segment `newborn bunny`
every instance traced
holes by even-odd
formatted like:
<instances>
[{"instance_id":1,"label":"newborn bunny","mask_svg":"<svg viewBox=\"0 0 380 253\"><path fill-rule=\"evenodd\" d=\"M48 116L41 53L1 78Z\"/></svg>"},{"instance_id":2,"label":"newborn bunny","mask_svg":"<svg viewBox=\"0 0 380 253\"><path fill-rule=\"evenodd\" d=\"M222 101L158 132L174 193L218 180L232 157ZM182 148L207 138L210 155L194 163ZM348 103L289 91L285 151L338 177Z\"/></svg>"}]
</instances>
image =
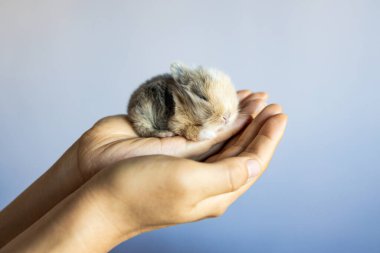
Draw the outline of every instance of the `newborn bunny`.
<instances>
[{"instance_id":1,"label":"newborn bunny","mask_svg":"<svg viewBox=\"0 0 380 253\"><path fill-rule=\"evenodd\" d=\"M238 114L238 99L234 88L229 77L225 74L218 70L199 67L192 69L180 63L174 63L170 66L171 74L164 74L156 76L142 84L132 95L128 105L128 116L135 130L140 136L147 137L151 136L160 137L168 137L176 135L180 135L190 140L195 141L209 139L213 138L220 129L234 122Z\"/></svg>"}]
</instances>

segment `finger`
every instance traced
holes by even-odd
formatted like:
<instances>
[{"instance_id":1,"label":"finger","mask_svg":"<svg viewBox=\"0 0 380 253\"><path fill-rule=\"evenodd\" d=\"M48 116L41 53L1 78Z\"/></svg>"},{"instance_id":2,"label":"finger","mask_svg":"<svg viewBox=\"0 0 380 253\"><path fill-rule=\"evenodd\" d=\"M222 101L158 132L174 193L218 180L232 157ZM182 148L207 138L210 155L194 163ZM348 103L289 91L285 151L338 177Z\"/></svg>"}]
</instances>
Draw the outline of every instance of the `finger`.
<instances>
[{"instance_id":1,"label":"finger","mask_svg":"<svg viewBox=\"0 0 380 253\"><path fill-rule=\"evenodd\" d=\"M194 210L194 213L199 216L205 215L210 216L218 216L224 213L227 208L238 198L248 190L256 181L260 177L267 167L276 147L281 139L285 129L287 121L287 116L283 114L279 114L270 118L265 124L257 137L241 156L256 160L260 166L260 171L258 175L251 177L249 181L236 190L234 191L221 194L210 197L199 202Z\"/></svg>"},{"instance_id":2,"label":"finger","mask_svg":"<svg viewBox=\"0 0 380 253\"><path fill-rule=\"evenodd\" d=\"M271 104L266 107L245 130L240 136L229 143L226 147L226 149L232 146L240 146L244 148L253 140L266 121L271 117L282 112L282 108L280 105L276 104Z\"/></svg>"},{"instance_id":3,"label":"finger","mask_svg":"<svg viewBox=\"0 0 380 253\"><path fill-rule=\"evenodd\" d=\"M236 134L248 124L252 119L251 114L258 110L258 107L262 106L262 100L253 100L246 103L242 109L234 123L228 127L217 133L216 137L212 139L197 142L187 141L182 138L186 144L186 150L180 150L181 153L169 153L169 155L177 155L183 157L187 157L191 158L195 160L203 160L219 151L224 144L224 142ZM179 149L174 149L171 147L167 147L167 144L172 143L164 138L161 140L162 146L162 150L168 150L176 152ZM172 137L175 138L180 138L182 137Z\"/></svg>"},{"instance_id":4,"label":"finger","mask_svg":"<svg viewBox=\"0 0 380 253\"><path fill-rule=\"evenodd\" d=\"M246 99L260 99L267 100L268 98L268 94L265 92L253 92L249 90L241 90L237 92L237 95L239 99L239 102L241 102L245 100Z\"/></svg>"},{"instance_id":5,"label":"finger","mask_svg":"<svg viewBox=\"0 0 380 253\"><path fill-rule=\"evenodd\" d=\"M219 154L213 157L208 160L210 162L228 157L236 156L242 152L255 137L265 122L272 116L278 114L282 112L282 107L276 104L273 104L266 107L245 129L244 132L237 136L227 143L227 144Z\"/></svg>"},{"instance_id":6,"label":"finger","mask_svg":"<svg viewBox=\"0 0 380 253\"><path fill-rule=\"evenodd\" d=\"M194 189L194 193L197 193L200 200L216 195L235 191L247 183L248 179L256 177L261 172L257 162L253 161L253 163L249 158L243 157L235 157L226 159L213 163L198 163L199 166L194 166L189 172L188 178L191 178L192 186Z\"/></svg>"},{"instance_id":7,"label":"finger","mask_svg":"<svg viewBox=\"0 0 380 253\"><path fill-rule=\"evenodd\" d=\"M249 115L252 119L256 117L263 109L266 105L266 103L264 99L251 99L247 98L242 102L241 107L240 113L248 116Z\"/></svg>"},{"instance_id":8,"label":"finger","mask_svg":"<svg viewBox=\"0 0 380 253\"><path fill-rule=\"evenodd\" d=\"M266 98L267 100L269 96L268 93L264 92L254 92L252 96L253 98L257 99L257 98L266 100Z\"/></svg>"},{"instance_id":9,"label":"finger","mask_svg":"<svg viewBox=\"0 0 380 253\"><path fill-rule=\"evenodd\" d=\"M284 133L287 121L287 115L283 114L278 114L273 116L266 121L255 138L253 140L242 153L239 154L239 156L248 157L257 161L262 166L262 171L266 169L271 159L276 148Z\"/></svg>"},{"instance_id":10,"label":"finger","mask_svg":"<svg viewBox=\"0 0 380 253\"><path fill-rule=\"evenodd\" d=\"M239 132L245 125L249 123L252 119L251 115L254 114L262 108L265 103L263 100L259 99L254 99L256 100L251 100L247 102L245 106L242 109L236 121L228 128L224 129L221 131L217 133L217 137L214 139L215 143L219 143L229 138Z\"/></svg>"},{"instance_id":11,"label":"finger","mask_svg":"<svg viewBox=\"0 0 380 253\"><path fill-rule=\"evenodd\" d=\"M268 94L264 92L259 92L255 93L252 93L245 97L245 99L241 101L249 100L253 100L258 99L267 100L268 98Z\"/></svg>"},{"instance_id":12,"label":"finger","mask_svg":"<svg viewBox=\"0 0 380 253\"><path fill-rule=\"evenodd\" d=\"M249 90L240 90L236 92L238 93L237 94L239 101L240 102L242 101L251 94L253 93Z\"/></svg>"},{"instance_id":13,"label":"finger","mask_svg":"<svg viewBox=\"0 0 380 253\"><path fill-rule=\"evenodd\" d=\"M236 191L223 194L219 195L213 196L207 199L201 201L196 204L191 213L194 219L201 219L213 217L218 217L222 215L226 212L230 205L234 203L238 198L248 190L252 182L251 182L244 185Z\"/></svg>"},{"instance_id":14,"label":"finger","mask_svg":"<svg viewBox=\"0 0 380 253\"><path fill-rule=\"evenodd\" d=\"M198 156L193 158L194 160L199 161L204 161L210 157L214 155L219 153L222 149L225 144L226 140L220 142L215 144L208 149L210 150L208 150L202 154Z\"/></svg>"}]
</instances>

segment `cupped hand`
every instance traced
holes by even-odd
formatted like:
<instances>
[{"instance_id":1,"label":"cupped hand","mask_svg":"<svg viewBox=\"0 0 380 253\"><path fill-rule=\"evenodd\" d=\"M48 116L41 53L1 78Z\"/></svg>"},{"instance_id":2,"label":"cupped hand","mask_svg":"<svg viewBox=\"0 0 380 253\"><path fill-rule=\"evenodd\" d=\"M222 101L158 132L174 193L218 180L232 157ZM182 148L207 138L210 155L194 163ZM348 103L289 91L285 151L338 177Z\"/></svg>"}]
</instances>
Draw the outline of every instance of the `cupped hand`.
<instances>
[{"instance_id":1,"label":"cupped hand","mask_svg":"<svg viewBox=\"0 0 380 253\"><path fill-rule=\"evenodd\" d=\"M171 156L145 156L132 158L122 161L107 170L103 170L95 177L91 181L97 190L93 190L95 198L101 198L108 203L102 211L110 223L114 225L124 238L143 232L181 223L190 222L223 214L231 204L251 186L265 170L284 132L287 120L287 116L281 113L281 108L276 105L269 105L250 124L245 130L233 139L217 154L209 158L207 162L202 162Z\"/></svg>"},{"instance_id":2,"label":"cupped hand","mask_svg":"<svg viewBox=\"0 0 380 253\"><path fill-rule=\"evenodd\" d=\"M231 127L222 131L217 134L216 138L209 140L197 142L189 141L182 137L178 136L167 138L158 138L154 137L148 138L142 138L137 135L132 126L125 115L112 116L101 119L78 140L76 147L76 151L73 159L77 161L77 167L85 182L100 170L118 161L128 158L145 155L161 154L189 158L196 160L202 160L208 157L220 149L227 139L231 137L241 130L265 105L267 94L262 92L255 93L245 90L237 92L240 102L240 112L237 120Z\"/></svg>"},{"instance_id":3,"label":"cupped hand","mask_svg":"<svg viewBox=\"0 0 380 253\"><path fill-rule=\"evenodd\" d=\"M276 105L269 105L242 131L227 142L224 147L202 162L178 157L159 155L139 156L119 161L98 173L85 183L66 175L72 175L74 171L70 171L67 166L77 159L72 151L78 148L76 143L66 154L72 158L71 162L64 157L18 198L1 213L7 218L6 212L11 214L11 218L1 224L4 229L3 237L4 252L44 252L54 250L58 252L106 252L121 242L140 233L168 226L221 215L240 196L257 180L266 168L284 131L287 119L286 115L281 114L281 108ZM107 164L107 151L111 157L117 150L112 150L112 146L119 141L108 142L100 137L93 150L105 144L104 156L100 153L90 161L96 162L104 158L103 164ZM97 155L86 149L90 146L84 146L83 152ZM14 210L20 211L14 215ZM116 159L123 159L122 155Z\"/></svg>"}]
</instances>

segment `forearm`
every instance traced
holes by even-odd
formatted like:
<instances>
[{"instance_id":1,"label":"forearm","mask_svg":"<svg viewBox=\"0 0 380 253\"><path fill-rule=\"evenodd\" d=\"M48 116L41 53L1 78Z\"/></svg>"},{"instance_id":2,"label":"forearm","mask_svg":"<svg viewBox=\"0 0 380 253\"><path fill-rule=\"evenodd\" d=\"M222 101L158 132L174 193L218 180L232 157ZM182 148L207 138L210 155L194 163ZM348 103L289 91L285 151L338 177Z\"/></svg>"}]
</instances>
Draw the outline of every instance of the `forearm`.
<instances>
[{"instance_id":1,"label":"forearm","mask_svg":"<svg viewBox=\"0 0 380 253\"><path fill-rule=\"evenodd\" d=\"M81 176L76 168L75 152L77 152L77 144L73 144L64 154L52 167L39 178L20 195L0 212L0 248L6 244L34 223L58 203L75 190L83 183Z\"/></svg>"},{"instance_id":2,"label":"forearm","mask_svg":"<svg viewBox=\"0 0 380 253\"><path fill-rule=\"evenodd\" d=\"M113 203L109 203L109 197L100 190L98 191L97 180L91 180L57 205L44 216L5 246L0 252L81 252L106 252L121 242L136 234L133 229L122 231L109 220L112 214L109 210Z\"/></svg>"}]
</instances>

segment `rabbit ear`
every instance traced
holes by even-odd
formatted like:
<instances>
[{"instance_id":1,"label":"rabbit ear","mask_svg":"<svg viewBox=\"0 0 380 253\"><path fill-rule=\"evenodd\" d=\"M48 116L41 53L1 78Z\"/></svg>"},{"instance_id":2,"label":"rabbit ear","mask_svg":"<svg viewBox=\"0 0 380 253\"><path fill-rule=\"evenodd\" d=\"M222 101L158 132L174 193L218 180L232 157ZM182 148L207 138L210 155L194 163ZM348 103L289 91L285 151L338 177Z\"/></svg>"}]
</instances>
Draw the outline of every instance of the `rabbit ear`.
<instances>
[{"instance_id":1,"label":"rabbit ear","mask_svg":"<svg viewBox=\"0 0 380 253\"><path fill-rule=\"evenodd\" d=\"M184 64L179 62L175 62L170 65L170 68L171 74L175 80L177 82L181 84L185 85L189 79L191 74L191 69Z\"/></svg>"}]
</instances>

